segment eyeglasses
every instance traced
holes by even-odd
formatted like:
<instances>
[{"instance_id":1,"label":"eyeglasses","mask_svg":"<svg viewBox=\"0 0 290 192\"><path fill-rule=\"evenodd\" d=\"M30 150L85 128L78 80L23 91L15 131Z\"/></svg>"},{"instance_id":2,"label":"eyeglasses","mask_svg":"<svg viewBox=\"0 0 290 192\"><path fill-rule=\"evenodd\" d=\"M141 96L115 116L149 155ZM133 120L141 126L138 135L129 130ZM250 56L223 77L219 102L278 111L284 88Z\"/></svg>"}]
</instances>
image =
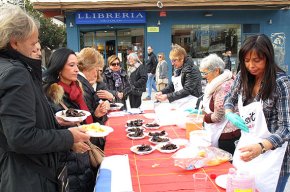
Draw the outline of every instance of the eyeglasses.
<instances>
[{"instance_id":1,"label":"eyeglasses","mask_svg":"<svg viewBox=\"0 0 290 192\"><path fill-rule=\"evenodd\" d=\"M206 76L212 71L207 71L209 72L200 72L201 74L201 76Z\"/></svg>"},{"instance_id":2,"label":"eyeglasses","mask_svg":"<svg viewBox=\"0 0 290 192\"><path fill-rule=\"evenodd\" d=\"M120 66L120 63L118 62L116 63L111 63L110 66Z\"/></svg>"},{"instance_id":3,"label":"eyeglasses","mask_svg":"<svg viewBox=\"0 0 290 192\"><path fill-rule=\"evenodd\" d=\"M171 62L174 63L178 61L180 61L180 59L172 59Z\"/></svg>"}]
</instances>

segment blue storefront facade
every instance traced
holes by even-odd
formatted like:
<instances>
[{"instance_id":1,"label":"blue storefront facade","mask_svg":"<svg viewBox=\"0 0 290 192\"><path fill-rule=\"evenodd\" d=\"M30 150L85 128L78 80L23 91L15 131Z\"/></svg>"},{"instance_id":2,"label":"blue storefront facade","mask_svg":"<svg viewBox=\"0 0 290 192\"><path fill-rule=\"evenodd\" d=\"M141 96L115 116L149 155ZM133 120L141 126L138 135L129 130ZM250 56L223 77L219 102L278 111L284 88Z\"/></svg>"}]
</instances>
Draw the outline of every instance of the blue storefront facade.
<instances>
[{"instance_id":1,"label":"blue storefront facade","mask_svg":"<svg viewBox=\"0 0 290 192\"><path fill-rule=\"evenodd\" d=\"M127 50L130 49L137 52L142 61L146 60L147 51L147 46L150 45L154 48L154 53L165 52L167 62L171 63L168 57L172 43L176 43L182 45L198 65L200 59L210 53L216 53L220 55L228 49L232 51L233 68L236 68L238 49L245 38L250 35L263 33L271 37L275 50L277 63L289 73L290 49L290 10L192 10L152 11L136 10L132 11L122 10L115 11L112 10L103 12L96 11L66 12L65 14L67 30L67 46L77 52L81 50L83 47L94 46L104 54L105 59L111 54L117 54L125 64Z\"/></svg>"}]
</instances>

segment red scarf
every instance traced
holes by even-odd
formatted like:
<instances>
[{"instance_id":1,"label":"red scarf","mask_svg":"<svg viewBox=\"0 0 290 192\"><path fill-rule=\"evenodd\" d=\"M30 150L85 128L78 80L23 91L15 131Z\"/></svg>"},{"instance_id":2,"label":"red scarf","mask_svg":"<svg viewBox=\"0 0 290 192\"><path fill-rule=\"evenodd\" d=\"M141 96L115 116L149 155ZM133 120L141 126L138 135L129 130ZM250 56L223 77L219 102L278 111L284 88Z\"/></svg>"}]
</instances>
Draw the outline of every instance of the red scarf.
<instances>
[{"instance_id":1,"label":"red scarf","mask_svg":"<svg viewBox=\"0 0 290 192\"><path fill-rule=\"evenodd\" d=\"M89 110L84 100L81 88L80 87L76 82L73 82L69 85L66 84L60 81L59 80L58 84L63 87L64 91L69 95L70 100L74 102L79 105L80 109L82 110L89 111ZM93 123L93 119L92 116L88 116L85 121L87 125L88 124Z\"/></svg>"}]
</instances>

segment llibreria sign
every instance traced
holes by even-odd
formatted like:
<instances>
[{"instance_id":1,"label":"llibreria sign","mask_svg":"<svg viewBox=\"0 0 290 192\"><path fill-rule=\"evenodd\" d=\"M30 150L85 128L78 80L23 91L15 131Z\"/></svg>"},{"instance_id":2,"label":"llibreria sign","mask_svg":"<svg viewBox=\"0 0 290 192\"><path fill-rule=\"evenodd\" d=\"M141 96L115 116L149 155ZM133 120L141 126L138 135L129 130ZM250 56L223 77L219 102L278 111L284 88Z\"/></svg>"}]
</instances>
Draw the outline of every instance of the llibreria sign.
<instances>
[{"instance_id":1,"label":"llibreria sign","mask_svg":"<svg viewBox=\"0 0 290 192\"><path fill-rule=\"evenodd\" d=\"M97 12L76 12L75 16L75 20L76 24L122 24L141 23L146 23L146 13L143 11L104 11L100 12L96 11Z\"/></svg>"}]
</instances>

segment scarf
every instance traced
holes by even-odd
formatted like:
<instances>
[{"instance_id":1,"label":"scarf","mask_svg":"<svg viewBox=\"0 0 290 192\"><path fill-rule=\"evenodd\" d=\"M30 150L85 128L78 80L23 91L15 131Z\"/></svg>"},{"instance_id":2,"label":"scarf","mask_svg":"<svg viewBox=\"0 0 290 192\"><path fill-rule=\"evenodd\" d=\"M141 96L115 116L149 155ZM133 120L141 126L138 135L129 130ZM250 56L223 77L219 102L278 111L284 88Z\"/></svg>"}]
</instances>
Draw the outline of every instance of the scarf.
<instances>
[{"instance_id":1,"label":"scarf","mask_svg":"<svg viewBox=\"0 0 290 192\"><path fill-rule=\"evenodd\" d=\"M138 62L137 62L133 65L129 65L128 68L128 77L130 77L133 72L142 64Z\"/></svg>"},{"instance_id":2,"label":"scarf","mask_svg":"<svg viewBox=\"0 0 290 192\"><path fill-rule=\"evenodd\" d=\"M175 77L180 76L182 68L175 68L174 71L174 75Z\"/></svg>"},{"instance_id":3,"label":"scarf","mask_svg":"<svg viewBox=\"0 0 290 192\"><path fill-rule=\"evenodd\" d=\"M59 80L58 84L63 87L64 91L69 95L70 100L74 102L79 105L80 109L82 110L89 111L89 110L84 100L81 88L79 86L76 82L73 82L69 85L66 84L60 81ZM93 123L93 119L92 116L88 116L85 121L87 125Z\"/></svg>"},{"instance_id":4,"label":"scarf","mask_svg":"<svg viewBox=\"0 0 290 192\"><path fill-rule=\"evenodd\" d=\"M115 83L115 87L117 88L121 86L122 85L122 81L120 73L120 71L116 71L118 72L112 72L112 76Z\"/></svg>"},{"instance_id":5,"label":"scarf","mask_svg":"<svg viewBox=\"0 0 290 192\"><path fill-rule=\"evenodd\" d=\"M232 72L228 70L224 70L224 72L215 78L209 83L206 85L204 93L203 101L203 105L206 113L210 113L208 112L209 108L209 105L211 98L213 94L220 85L229 80L232 78Z\"/></svg>"}]
</instances>

